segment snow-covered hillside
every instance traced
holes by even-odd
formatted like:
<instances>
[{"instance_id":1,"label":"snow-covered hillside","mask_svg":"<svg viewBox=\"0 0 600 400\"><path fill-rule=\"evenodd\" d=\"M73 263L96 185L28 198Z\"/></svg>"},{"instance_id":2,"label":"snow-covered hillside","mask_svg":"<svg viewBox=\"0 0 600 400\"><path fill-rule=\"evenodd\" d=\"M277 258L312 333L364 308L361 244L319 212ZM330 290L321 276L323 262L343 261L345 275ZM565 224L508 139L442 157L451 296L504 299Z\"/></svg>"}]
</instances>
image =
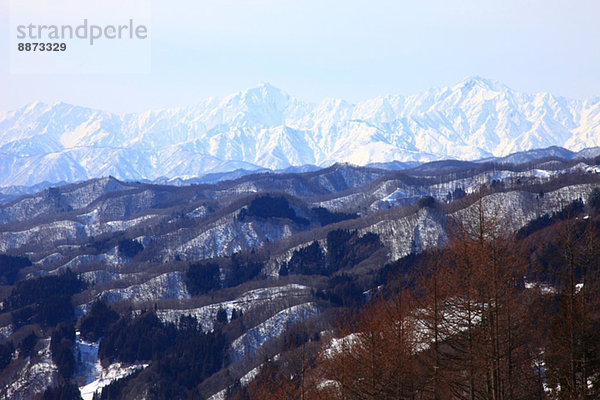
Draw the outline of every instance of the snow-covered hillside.
<instances>
[{"instance_id":1,"label":"snow-covered hillside","mask_svg":"<svg viewBox=\"0 0 600 400\"><path fill-rule=\"evenodd\" d=\"M48 105L37 102L13 111L0 114L0 169L4 178L0 186L31 185L43 182L71 182L110 175L123 179L185 178L239 169L254 170L263 167L278 169L308 164L324 166L340 161L361 164L394 161L426 161L447 158L473 159L506 155L514 152L557 145L575 150L598 145L600 136L600 100L571 100L545 93L526 94L515 91L498 82L473 76L451 87L434 89L412 96L381 96L354 105L339 99L327 99L317 104L304 103L266 83L221 99L211 98L191 107L152 111L136 114L118 115L63 103Z\"/></svg>"},{"instance_id":2,"label":"snow-covered hillside","mask_svg":"<svg viewBox=\"0 0 600 400\"><path fill-rule=\"evenodd\" d=\"M549 158L543 151L539 159L518 165L448 161L435 162L400 171L340 164L317 171L285 174L261 173L215 184L176 186L120 181L111 177L45 189L0 205L0 252L10 253L0 258L6 265L0 278L5 295L0 313L0 344L17 343L16 349L4 346L10 357L4 370L0 367L0 397L25 398L60 388L61 360L52 354L50 343L56 324L43 321L39 304L53 300L47 297L23 308L15 301L35 292L40 282L66 282L76 276L83 282L65 304L76 318L83 336L73 334L74 375L72 381L86 400L118 378L131 377L132 384L147 388L161 365L154 357L113 359L106 350L118 332L129 332L137 343L156 343L140 340L137 333L151 326L169 333L192 328L200 335L223 334L222 354L228 357L197 388L205 398L253 378L266 357L280 355L278 346L304 333L287 330L297 323L323 331L332 309L347 301L362 301L371 294L397 259L448 243L447 225L460 220L468 229L481 203L486 216L502 220L497 226L516 231L534 219L559 212L577 200L581 205L581 219L589 218L600 183L598 160ZM83 320L95 321L99 299L121 316L120 322L106 322L106 326L120 327L109 334L105 330L92 337ZM37 340L28 349L23 337ZM154 315L156 323L148 325L149 316ZM512 158L526 158L532 155L519 154ZM24 310L36 313L28 318Z\"/></svg>"}]
</instances>

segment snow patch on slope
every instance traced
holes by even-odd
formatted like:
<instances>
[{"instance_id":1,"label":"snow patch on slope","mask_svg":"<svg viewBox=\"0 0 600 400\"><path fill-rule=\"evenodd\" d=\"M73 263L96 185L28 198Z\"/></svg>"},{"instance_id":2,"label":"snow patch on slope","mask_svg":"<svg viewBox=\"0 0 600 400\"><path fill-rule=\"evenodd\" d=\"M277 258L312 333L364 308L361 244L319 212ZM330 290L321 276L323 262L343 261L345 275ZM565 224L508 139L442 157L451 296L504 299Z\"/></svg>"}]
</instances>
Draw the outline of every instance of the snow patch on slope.
<instances>
[{"instance_id":1,"label":"snow patch on slope","mask_svg":"<svg viewBox=\"0 0 600 400\"><path fill-rule=\"evenodd\" d=\"M172 272L160 275L143 283L129 286L125 288L114 289L110 289L103 292L103 297L108 303L124 300L129 300L135 302L153 301L159 299L185 299L190 297L183 279L184 277L182 272Z\"/></svg>"},{"instance_id":2,"label":"snow patch on slope","mask_svg":"<svg viewBox=\"0 0 600 400\"><path fill-rule=\"evenodd\" d=\"M246 313L251 310L261 306L268 302L273 302L279 299L289 301L295 298L301 298L310 294L311 288L301 285L293 284L283 286L262 288L249 291L232 300L208 305L201 307L189 309L178 309L158 310L157 315L160 320L164 322L173 323L177 324L182 316L191 316L195 318L200 325L201 329L207 332L212 330L217 313L219 309L225 309L230 320L233 309Z\"/></svg>"},{"instance_id":3,"label":"snow patch on slope","mask_svg":"<svg viewBox=\"0 0 600 400\"><path fill-rule=\"evenodd\" d=\"M306 303L291 307L279 312L259 325L247 331L231 344L231 358L234 362L244 357L244 355L252 353L262 346L268 341L278 337L294 324L305 320L313 316L317 315L320 311L314 303Z\"/></svg>"}]
</instances>

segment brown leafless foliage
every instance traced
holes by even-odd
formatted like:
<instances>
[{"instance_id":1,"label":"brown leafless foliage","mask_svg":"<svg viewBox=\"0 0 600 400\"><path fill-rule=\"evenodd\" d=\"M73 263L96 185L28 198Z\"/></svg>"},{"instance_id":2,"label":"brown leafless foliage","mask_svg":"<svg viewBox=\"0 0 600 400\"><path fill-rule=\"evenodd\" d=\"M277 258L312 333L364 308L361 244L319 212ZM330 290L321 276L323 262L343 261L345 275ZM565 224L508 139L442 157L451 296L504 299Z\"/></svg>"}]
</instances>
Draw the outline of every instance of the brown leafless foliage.
<instances>
[{"instance_id":1,"label":"brown leafless foliage","mask_svg":"<svg viewBox=\"0 0 600 400\"><path fill-rule=\"evenodd\" d=\"M390 298L375 300L359 313L357 325L349 327L333 349L325 349L318 365L329 398L352 399L488 399L492 400L537 398L541 384L533 361L539 356L539 347L533 337L534 302L523 288L523 278L526 267L523 257L518 254L513 235L506 231L507 222L480 198L461 219L450 222L450 241L446 248L428 256L427 276L422 276L414 287Z\"/></svg>"},{"instance_id":2,"label":"brown leafless foliage","mask_svg":"<svg viewBox=\"0 0 600 400\"><path fill-rule=\"evenodd\" d=\"M584 224L576 219L569 219L563 223L560 230L557 251L558 260L563 267L558 274L558 312L551 321L547 349L546 360L549 367L548 376L548 385L552 388L551 397L557 399L594 399L600 396L599 380L600 368L600 285L598 264L600 252L597 247L598 240L596 223L590 219Z\"/></svg>"},{"instance_id":3,"label":"brown leafless foliage","mask_svg":"<svg viewBox=\"0 0 600 400\"><path fill-rule=\"evenodd\" d=\"M344 337L335 341L336 345L326 350L321 357L319 366L323 381L322 390L329 398L352 399L411 399L416 392L416 385L418 373L418 366L414 355L417 343L413 318L409 318L410 300L407 294L400 294L386 301L376 299L358 315L354 334L350 333L351 329L347 329Z\"/></svg>"}]
</instances>

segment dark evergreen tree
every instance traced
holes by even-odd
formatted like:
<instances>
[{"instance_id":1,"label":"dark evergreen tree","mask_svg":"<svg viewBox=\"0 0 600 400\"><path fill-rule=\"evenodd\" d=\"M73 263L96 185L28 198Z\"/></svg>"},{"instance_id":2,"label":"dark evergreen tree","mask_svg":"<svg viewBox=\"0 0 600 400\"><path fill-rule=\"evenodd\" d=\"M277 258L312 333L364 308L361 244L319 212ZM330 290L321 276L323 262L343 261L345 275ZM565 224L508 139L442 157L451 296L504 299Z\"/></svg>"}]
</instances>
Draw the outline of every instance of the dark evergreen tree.
<instances>
[{"instance_id":1,"label":"dark evergreen tree","mask_svg":"<svg viewBox=\"0 0 600 400\"><path fill-rule=\"evenodd\" d=\"M131 363L143 360L152 360L160 357L165 350L173 343L175 327L165 327L156 316L154 313L147 312L131 320L127 317L123 317L118 321L110 326L100 344L98 353L99 357L103 362L110 363L117 360L123 362L127 362Z\"/></svg>"},{"instance_id":2,"label":"dark evergreen tree","mask_svg":"<svg viewBox=\"0 0 600 400\"><path fill-rule=\"evenodd\" d=\"M66 384L55 387L50 387L44 392L43 396L43 400L81 400L81 394L76 384L70 383Z\"/></svg>"},{"instance_id":3,"label":"dark evergreen tree","mask_svg":"<svg viewBox=\"0 0 600 400\"><path fill-rule=\"evenodd\" d=\"M1 371L9 365L12 360L12 358L14 351L15 350L12 342L6 342L8 343L4 343L0 344L0 371Z\"/></svg>"},{"instance_id":4,"label":"dark evergreen tree","mask_svg":"<svg viewBox=\"0 0 600 400\"><path fill-rule=\"evenodd\" d=\"M294 210L290 208L288 200L284 197L280 196L272 197L268 194L267 195L258 197L252 200L247 210L247 215L256 217L265 218L275 217L284 218L293 218L297 216Z\"/></svg>"},{"instance_id":5,"label":"dark evergreen tree","mask_svg":"<svg viewBox=\"0 0 600 400\"><path fill-rule=\"evenodd\" d=\"M363 304L365 300L365 297L361 288L357 284L351 276L343 274L341 275L336 275L329 280L327 289L316 293L317 297L325 299L338 306L353 308L357 307Z\"/></svg>"},{"instance_id":6,"label":"dark evergreen tree","mask_svg":"<svg viewBox=\"0 0 600 400\"><path fill-rule=\"evenodd\" d=\"M186 272L185 279L186 286L191 295L195 296L206 293L212 290L216 290L221 287L220 280L220 268L218 264L210 262L200 262L198 263L192 263Z\"/></svg>"},{"instance_id":7,"label":"dark evergreen tree","mask_svg":"<svg viewBox=\"0 0 600 400\"><path fill-rule=\"evenodd\" d=\"M288 264L289 263L284 262L283 263L280 267L279 274L279 276L285 276L289 275Z\"/></svg>"},{"instance_id":8,"label":"dark evergreen tree","mask_svg":"<svg viewBox=\"0 0 600 400\"><path fill-rule=\"evenodd\" d=\"M452 198L453 200L457 200L465 197L466 195L466 193L462 187L457 187L452 193Z\"/></svg>"},{"instance_id":9,"label":"dark evergreen tree","mask_svg":"<svg viewBox=\"0 0 600 400\"><path fill-rule=\"evenodd\" d=\"M81 319L80 328L81 336L85 339L95 342L103 336L112 323L116 322L119 318L118 314L108 306L104 300L98 300L92 304L90 310L82 320Z\"/></svg>"},{"instance_id":10,"label":"dark evergreen tree","mask_svg":"<svg viewBox=\"0 0 600 400\"><path fill-rule=\"evenodd\" d=\"M227 274L226 277L227 286L232 287L239 285L252 279L259 275L264 267L264 264L251 255L243 253L234 253L230 259L231 265Z\"/></svg>"},{"instance_id":11,"label":"dark evergreen tree","mask_svg":"<svg viewBox=\"0 0 600 400\"><path fill-rule=\"evenodd\" d=\"M3 254L0 254L0 285L12 285L17 281L18 274L21 269L32 265L29 259L25 257L11 256Z\"/></svg>"},{"instance_id":12,"label":"dark evergreen tree","mask_svg":"<svg viewBox=\"0 0 600 400\"><path fill-rule=\"evenodd\" d=\"M245 221L248 217L263 218L287 218L301 225L307 225L310 223L307 219L297 216L296 212L291 208L287 199L282 196L272 196L268 194L253 199L248 207L241 210L237 217L241 221Z\"/></svg>"},{"instance_id":13,"label":"dark evergreen tree","mask_svg":"<svg viewBox=\"0 0 600 400\"><path fill-rule=\"evenodd\" d=\"M144 249L143 245L136 240L128 239L123 239L118 242L118 248L119 254L129 258L133 258Z\"/></svg>"},{"instance_id":14,"label":"dark evergreen tree","mask_svg":"<svg viewBox=\"0 0 600 400\"><path fill-rule=\"evenodd\" d=\"M73 323L64 323L57 326L52 333L50 347L52 355L52 358L56 365L59 373L65 381L68 381L72 376L75 370L76 360L75 361L74 350L75 342L76 338L75 327Z\"/></svg>"},{"instance_id":15,"label":"dark evergreen tree","mask_svg":"<svg viewBox=\"0 0 600 400\"><path fill-rule=\"evenodd\" d=\"M590 194L588 198L588 204L593 213L597 214L600 213L600 189L598 188L594 188Z\"/></svg>"},{"instance_id":16,"label":"dark evergreen tree","mask_svg":"<svg viewBox=\"0 0 600 400\"><path fill-rule=\"evenodd\" d=\"M32 330L20 343L18 347L19 348L20 356L33 356L33 351L38 341L38 337L34 331Z\"/></svg>"},{"instance_id":17,"label":"dark evergreen tree","mask_svg":"<svg viewBox=\"0 0 600 400\"><path fill-rule=\"evenodd\" d=\"M426 196L418 200L420 201L418 201L417 205L420 207L418 208L430 208L434 207L435 203L435 199L431 196Z\"/></svg>"},{"instance_id":18,"label":"dark evergreen tree","mask_svg":"<svg viewBox=\"0 0 600 400\"><path fill-rule=\"evenodd\" d=\"M383 247L378 235L370 232L360 237L356 231L340 230L335 230L328 233L327 238L327 259L329 274L344 268L349 268L361 262Z\"/></svg>"},{"instance_id":19,"label":"dark evergreen tree","mask_svg":"<svg viewBox=\"0 0 600 400\"><path fill-rule=\"evenodd\" d=\"M206 334L198 329L197 321L191 317L180 324L179 330L172 324L162 324L154 313L148 312L133 319L121 318L117 323L113 324L100 344L99 355L103 363L115 361L129 362L152 361L150 367L144 370L144 376L152 382L148 397L160 399L164 398L185 399L194 392L194 388L205 379L221 369L225 363L226 339L218 330ZM112 384L103 389L101 399L121 399L128 391L127 384L136 378L127 378Z\"/></svg>"},{"instance_id":20,"label":"dark evergreen tree","mask_svg":"<svg viewBox=\"0 0 600 400\"><path fill-rule=\"evenodd\" d=\"M223 308L219 308L216 315L216 321L220 323L227 323L228 321L227 311Z\"/></svg>"},{"instance_id":21,"label":"dark evergreen tree","mask_svg":"<svg viewBox=\"0 0 600 400\"><path fill-rule=\"evenodd\" d=\"M290 260L290 261L285 264L284 274L286 273L302 274L306 275L319 274L326 275L328 272L325 255L318 242L315 241L310 245L294 251ZM280 270L280 275L282 275Z\"/></svg>"},{"instance_id":22,"label":"dark evergreen tree","mask_svg":"<svg viewBox=\"0 0 600 400\"><path fill-rule=\"evenodd\" d=\"M323 207L317 207L311 209L316 215L319 222L321 226L325 226L334 223L340 222L346 220L358 218L358 214L354 213L332 212L327 209Z\"/></svg>"},{"instance_id":23,"label":"dark evergreen tree","mask_svg":"<svg viewBox=\"0 0 600 400\"><path fill-rule=\"evenodd\" d=\"M72 271L68 270L59 276L49 276L21 281L16 284L8 298L3 302L3 311L13 311L13 322L17 327L32 323L39 323L46 327L54 326L60 322L74 318L74 309L70 299L72 295L81 291L85 286Z\"/></svg>"}]
</instances>

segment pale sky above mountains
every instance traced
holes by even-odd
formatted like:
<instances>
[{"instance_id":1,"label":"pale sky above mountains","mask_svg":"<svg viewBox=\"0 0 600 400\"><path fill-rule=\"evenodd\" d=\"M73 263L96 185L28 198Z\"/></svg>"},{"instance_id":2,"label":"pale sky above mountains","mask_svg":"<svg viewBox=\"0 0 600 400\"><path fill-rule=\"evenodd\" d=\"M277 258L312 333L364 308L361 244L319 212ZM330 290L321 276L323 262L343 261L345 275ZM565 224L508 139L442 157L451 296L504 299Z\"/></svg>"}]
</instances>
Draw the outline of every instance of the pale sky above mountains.
<instances>
[{"instance_id":1,"label":"pale sky above mountains","mask_svg":"<svg viewBox=\"0 0 600 400\"><path fill-rule=\"evenodd\" d=\"M51 103L62 101L121 113L156 108L190 105L210 96L221 96L267 81L303 100L317 102L326 97L337 97L356 102L382 94L410 95L432 87L448 86L468 76L478 75L498 80L517 90L525 92L548 92L572 98L584 98L600 95L600 25L597 20L600 10L600 2L593 0L554 1L550 0L463 1L335 0L180 0L166 1L151 0L152 72L148 74L80 75L13 75L9 73L8 57L0 57L0 110L14 109L35 100ZM0 53L9 54L9 3L4 0L0 4Z\"/></svg>"}]
</instances>

